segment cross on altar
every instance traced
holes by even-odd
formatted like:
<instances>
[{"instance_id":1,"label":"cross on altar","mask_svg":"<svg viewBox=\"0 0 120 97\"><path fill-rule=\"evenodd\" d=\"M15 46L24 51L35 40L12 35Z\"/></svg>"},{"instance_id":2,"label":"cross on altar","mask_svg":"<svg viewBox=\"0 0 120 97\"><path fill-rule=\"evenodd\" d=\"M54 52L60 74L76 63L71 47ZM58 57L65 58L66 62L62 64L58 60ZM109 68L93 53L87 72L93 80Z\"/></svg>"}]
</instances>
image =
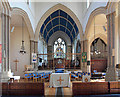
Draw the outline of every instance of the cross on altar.
<instances>
[{"instance_id":1,"label":"cross on altar","mask_svg":"<svg viewBox=\"0 0 120 97\"><path fill-rule=\"evenodd\" d=\"M88 78L85 78L85 82L88 82Z\"/></svg>"},{"instance_id":2,"label":"cross on altar","mask_svg":"<svg viewBox=\"0 0 120 97\"><path fill-rule=\"evenodd\" d=\"M16 59L17 60L14 60L16 67L16 72L17 70L17 63L20 62Z\"/></svg>"},{"instance_id":3,"label":"cross on altar","mask_svg":"<svg viewBox=\"0 0 120 97\"><path fill-rule=\"evenodd\" d=\"M60 86L61 85L61 81L65 81L62 79L61 80L61 75L59 79L60 80L56 80L60 82Z\"/></svg>"}]
</instances>

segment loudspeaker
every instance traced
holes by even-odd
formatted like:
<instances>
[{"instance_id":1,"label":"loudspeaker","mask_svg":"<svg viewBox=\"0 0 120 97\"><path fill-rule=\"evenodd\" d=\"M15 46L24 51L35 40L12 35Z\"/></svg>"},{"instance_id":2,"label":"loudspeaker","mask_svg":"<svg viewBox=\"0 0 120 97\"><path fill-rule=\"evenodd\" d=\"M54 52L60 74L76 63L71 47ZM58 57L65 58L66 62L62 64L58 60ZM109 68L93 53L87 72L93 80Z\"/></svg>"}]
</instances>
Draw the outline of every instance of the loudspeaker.
<instances>
[{"instance_id":1,"label":"loudspeaker","mask_svg":"<svg viewBox=\"0 0 120 97\"><path fill-rule=\"evenodd\" d=\"M116 64L116 68L120 69L120 64Z\"/></svg>"},{"instance_id":2,"label":"loudspeaker","mask_svg":"<svg viewBox=\"0 0 120 97\"><path fill-rule=\"evenodd\" d=\"M42 58L39 58L39 62L42 62Z\"/></svg>"},{"instance_id":3,"label":"loudspeaker","mask_svg":"<svg viewBox=\"0 0 120 97\"><path fill-rule=\"evenodd\" d=\"M87 65L90 65L90 61L87 61Z\"/></svg>"}]
</instances>

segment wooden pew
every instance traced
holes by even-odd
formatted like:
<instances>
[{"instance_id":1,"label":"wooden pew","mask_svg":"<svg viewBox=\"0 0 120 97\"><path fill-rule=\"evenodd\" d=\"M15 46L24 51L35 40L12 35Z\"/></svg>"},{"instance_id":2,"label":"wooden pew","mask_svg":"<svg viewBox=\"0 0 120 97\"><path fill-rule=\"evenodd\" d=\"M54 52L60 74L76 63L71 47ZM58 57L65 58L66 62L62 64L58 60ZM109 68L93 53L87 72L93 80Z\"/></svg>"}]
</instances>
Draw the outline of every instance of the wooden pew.
<instances>
[{"instance_id":1,"label":"wooden pew","mask_svg":"<svg viewBox=\"0 0 120 97\"><path fill-rule=\"evenodd\" d=\"M72 88L73 94L74 96L79 95L97 95L104 94L108 94L108 82L73 82L72 84Z\"/></svg>"},{"instance_id":2,"label":"wooden pew","mask_svg":"<svg viewBox=\"0 0 120 97\"><path fill-rule=\"evenodd\" d=\"M120 94L120 82L110 82L110 93L113 94Z\"/></svg>"},{"instance_id":3,"label":"wooden pew","mask_svg":"<svg viewBox=\"0 0 120 97\"><path fill-rule=\"evenodd\" d=\"M26 82L22 83L24 82L19 83L16 82L12 83L2 83L2 95L8 95L6 96L11 95L32 95L30 96L35 95L39 95L44 96L44 83L37 83L39 82L35 83L24 83Z\"/></svg>"},{"instance_id":4,"label":"wooden pew","mask_svg":"<svg viewBox=\"0 0 120 97\"><path fill-rule=\"evenodd\" d=\"M7 95L8 94L8 90L9 86L8 83L0 83L2 87L2 95Z\"/></svg>"}]
</instances>

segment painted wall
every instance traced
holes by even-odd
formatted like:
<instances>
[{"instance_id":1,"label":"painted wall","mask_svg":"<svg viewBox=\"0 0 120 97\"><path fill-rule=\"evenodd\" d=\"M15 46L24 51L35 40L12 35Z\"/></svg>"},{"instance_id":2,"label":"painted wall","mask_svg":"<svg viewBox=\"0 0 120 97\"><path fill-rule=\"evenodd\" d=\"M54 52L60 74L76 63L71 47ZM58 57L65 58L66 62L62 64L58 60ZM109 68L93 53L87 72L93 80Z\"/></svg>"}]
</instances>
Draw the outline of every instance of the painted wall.
<instances>
[{"instance_id":1,"label":"painted wall","mask_svg":"<svg viewBox=\"0 0 120 97\"><path fill-rule=\"evenodd\" d=\"M30 42L28 29L27 29L25 25L24 30L24 36L25 46L26 54L23 55L19 53L19 52L21 48L22 34L22 27L18 26L15 26L15 27L14 31L10 33L10 59L11 71L15 74L13 75L18 75L22 77L23 77L24 71L24 65L30 65ZM16 66L14 60L17 60L15 59L19 60L17 67L17 72L16 70Z\"/></svg>"}]
</instances>

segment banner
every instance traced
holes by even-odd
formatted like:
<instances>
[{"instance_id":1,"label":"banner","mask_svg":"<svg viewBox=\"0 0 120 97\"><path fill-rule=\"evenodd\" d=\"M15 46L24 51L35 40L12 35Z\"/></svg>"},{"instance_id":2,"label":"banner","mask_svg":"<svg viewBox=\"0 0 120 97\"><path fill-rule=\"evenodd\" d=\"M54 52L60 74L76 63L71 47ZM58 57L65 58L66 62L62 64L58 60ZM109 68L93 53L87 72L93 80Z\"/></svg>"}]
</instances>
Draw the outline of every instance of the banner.
<instances>
[{"instance_id":1,"label":"banner","mask_svg":"<svg viewBox=\"0 0 120 97\"><path fill-rule=\"evenodd\" d=\"M82 62L87 62L87 52L83 52L82 55Z\"/></svg>"},{"instance_id":2,"label":"banner","mask_svg":"<svg viewBox=\"0 0 120 97\"><path fill-rule=\"evenodd\" d=\"M0 44L0 63L2 63L2 44Z\"/></svg>"},{"instance_id":3,"label":"banner","mask_svg":"<svg viewBox=\"0 0 120 97\"><path fill-rule=\"evenodd\" d=\"M32 63L37 63L37 54L36 53L32 53Z\"/></svg>"}]
</instances>

